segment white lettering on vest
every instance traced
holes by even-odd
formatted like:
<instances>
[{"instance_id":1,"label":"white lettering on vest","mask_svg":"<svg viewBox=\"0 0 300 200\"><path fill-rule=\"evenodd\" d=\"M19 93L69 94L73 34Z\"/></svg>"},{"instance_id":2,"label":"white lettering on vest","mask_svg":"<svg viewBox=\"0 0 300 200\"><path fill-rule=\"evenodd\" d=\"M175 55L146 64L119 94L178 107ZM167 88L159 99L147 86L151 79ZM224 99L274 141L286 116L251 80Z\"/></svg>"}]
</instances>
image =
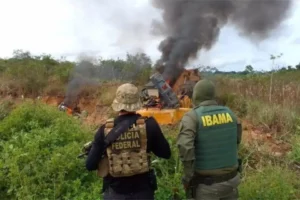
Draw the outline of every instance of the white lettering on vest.
<instances>
[{"instance_id":1,"label":"white lettering on vest","mask_svg":"<svg viewBox=\"0 0 300 200\"><path fill-rule=\"evenodd\" d=\"M140 148L141 146L140 136L140 132L138 131L132 130L134 131L129 131L122 134L116 141L117 142L112 143L111 147L112 151L116 151L128 149L133 149Z\"/></svg>"}]
</instances>

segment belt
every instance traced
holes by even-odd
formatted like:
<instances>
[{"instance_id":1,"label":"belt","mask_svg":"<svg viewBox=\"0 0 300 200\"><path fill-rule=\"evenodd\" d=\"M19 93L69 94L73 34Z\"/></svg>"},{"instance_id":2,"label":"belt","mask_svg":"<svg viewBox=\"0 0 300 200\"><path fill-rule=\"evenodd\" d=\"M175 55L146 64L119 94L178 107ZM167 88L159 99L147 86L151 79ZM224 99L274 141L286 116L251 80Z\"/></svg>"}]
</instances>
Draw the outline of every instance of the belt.
<instances>
[{"instance_id":1,"label":"belt","mask_svg":"<svg viewBox=\"0 0 300 200\"><path fill-rule=\"evenodd\" d=\"M207 176L195 175L195 176L193 179L195 180L191 182L193 182L197 184L197 185L200 184L211 185L213 184L222 182L227 181L235 177L238 173L237 171L233 171L233 172L227 174L215 176Z\"/></svg>"}]
</instances>

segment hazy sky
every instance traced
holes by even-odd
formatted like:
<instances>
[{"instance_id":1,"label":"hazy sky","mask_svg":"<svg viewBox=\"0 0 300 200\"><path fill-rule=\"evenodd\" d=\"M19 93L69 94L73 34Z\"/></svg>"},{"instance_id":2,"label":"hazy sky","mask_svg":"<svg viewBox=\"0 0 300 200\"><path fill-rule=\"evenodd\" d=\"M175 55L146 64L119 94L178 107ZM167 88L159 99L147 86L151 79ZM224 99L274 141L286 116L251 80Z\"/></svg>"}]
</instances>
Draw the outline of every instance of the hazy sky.
<instances>
[{"instance_id":1,"label":"hazy sky","mask_svg":"<svg viewBox=\"0 0 300 200\"><path fill-rule=\"evenodd\" d=\"M56 57L64 56L68 59L75 59L79 53L87 53L91 55L100 56L104 58L125 58L126 52L133 53L142 51L148 54L154 63L160 57L160 53L157 48L158 44L164 38L160 37L155 37L150 33L150 29L152 20L161 18L160 12L156 9L152 7L148 0L83 0L85 1L71 0L0 0L0 22L1 26L0 37L0 57L10 57L14 49L20 49L27 50L34 54L48 53ZM300 0L295 0L291 17L287 19L273 37L259 44L256 44L242 37L232 27L227 27L222 30L219 40L213 48L208 52L200 52L197 60L192 63L215 66L223 70L243 70L247 64L252 64L255 69L267 69L271 68L270 54L284 54L280 61L282 64L294 66L300 62L300 26L296 26L300 21Z\"/></svg>"}]
</instances>

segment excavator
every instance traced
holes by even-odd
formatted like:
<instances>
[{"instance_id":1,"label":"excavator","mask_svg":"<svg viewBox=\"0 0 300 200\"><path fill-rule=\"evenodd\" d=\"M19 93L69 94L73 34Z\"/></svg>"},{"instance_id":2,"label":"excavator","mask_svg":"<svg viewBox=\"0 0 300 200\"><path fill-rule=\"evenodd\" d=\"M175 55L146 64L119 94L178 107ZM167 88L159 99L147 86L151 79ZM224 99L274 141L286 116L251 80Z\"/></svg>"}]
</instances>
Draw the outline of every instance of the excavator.
<instances>
[{"instance_id":1,"label":"excavator","mask_svg":"<svg viewBox=\"0 0 300 200\"><path fill-rule=\"evenodd\" d=\"M141 98L144 104L143 109L136 111L143 116L150 117L150 116L154 117L159 124L164 125L173 125L179 122L185 113L191 109L192 105L192 101L191 101L193 90L194 85L200 80L200 75L197 69L192 70L188 70L184 69L183 71L173 84L172 83L170 87L170 80L165 81L162 75L158 72L154 74L150 77L150 81L141 92ZM84 157L90 150L92 146L92 142L87 142L82 149L82 154L78 155L78 158Z\"/></svg>"},{"instance_id":2,"label":"excavator","mask_svg":"<svg viewBox=\"0 0 300 200\"><path fill-rule=\"evenodd\" d=\"M200 80L200 75L198 69L192 69L190 70L184 69L178 78L172 84L170 80L164 80L163 75L159 72L157 72L150 77L150 82L146 84L144 88L141 92L141 98L143 102L143 108L137 111L140 115L149 117L151 116L155 118L158 123L162 125L170 125L178 123L186 112L190 110L192 106L192 101L191 101L193 90L194 85ZM78 106L79 97L71 106L65 102L63 102L58 106L58 110L66 112L70 116L80 116L81 112Z\"/></svg>"},{"instance_id":3,"label":"excavator","mask_svg":"<svg viewBox=\"0 0 300 200\"><path fill-rule=\"evenodd\" d=\"M144 116L150 117L151 116L155 118L159 124L164 125L170 125L178 123L186 112L190 110L192 106L192 102L191 100L194 86L201 78L198 70L194 69L190 70L184 69L180 76L176 79L175 83L170 84L170 80L164 80L163 76L158 72L154 74L150 77L150 82L147 84L145 86L141 93L141 98L143 102L143 108L136 112Z\"/></svg>"}]
</instances>

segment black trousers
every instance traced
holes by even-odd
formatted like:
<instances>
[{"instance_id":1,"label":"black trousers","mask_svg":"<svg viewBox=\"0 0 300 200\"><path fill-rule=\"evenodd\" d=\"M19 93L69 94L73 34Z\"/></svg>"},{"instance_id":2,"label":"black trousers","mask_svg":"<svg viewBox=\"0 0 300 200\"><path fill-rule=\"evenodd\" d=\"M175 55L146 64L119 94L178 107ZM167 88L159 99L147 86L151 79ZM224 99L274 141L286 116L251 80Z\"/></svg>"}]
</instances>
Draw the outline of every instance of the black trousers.
<instances>
[{"instance_id":1,"label":"black trousers","mask_svg":"<svg viewBox=\"0 0 300 200\"><path fill-rule=\"evenodd\" d=\"M154 200L154 192L150 187L148 188L142 189L144 190L138 191L133 193L123 194L116 193L113 189L109 187L109 188L106 189L103 195L103 199L106 200Z\"/></svg>"}]
</instances>

